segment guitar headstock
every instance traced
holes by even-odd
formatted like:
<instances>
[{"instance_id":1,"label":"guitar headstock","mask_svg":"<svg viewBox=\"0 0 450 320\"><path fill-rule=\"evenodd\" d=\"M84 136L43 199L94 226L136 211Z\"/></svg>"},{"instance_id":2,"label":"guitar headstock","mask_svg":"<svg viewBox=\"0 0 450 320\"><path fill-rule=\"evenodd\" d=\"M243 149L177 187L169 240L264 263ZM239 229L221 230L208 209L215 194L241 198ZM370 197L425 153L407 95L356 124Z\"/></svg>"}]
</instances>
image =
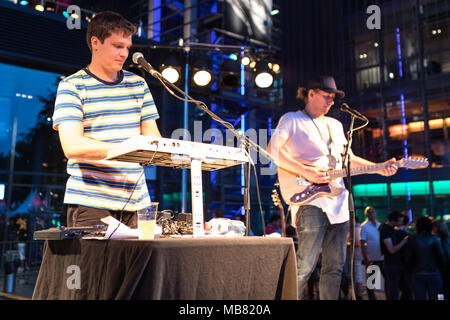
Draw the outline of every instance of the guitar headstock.
<instances>
[{"instance_id":1,"label":"guitar headstock","mask_svg":"<svg viewBox=\"0 0 450 320\"><path fill-rule=\"evenodd\" d=\"M428 167L429 163L427 159L423 157L414 156L410 156L407 158L402 158L402 159L398 161L399 167L403 167L411 169L420 169Z\"/></svg>"}]
</instances>

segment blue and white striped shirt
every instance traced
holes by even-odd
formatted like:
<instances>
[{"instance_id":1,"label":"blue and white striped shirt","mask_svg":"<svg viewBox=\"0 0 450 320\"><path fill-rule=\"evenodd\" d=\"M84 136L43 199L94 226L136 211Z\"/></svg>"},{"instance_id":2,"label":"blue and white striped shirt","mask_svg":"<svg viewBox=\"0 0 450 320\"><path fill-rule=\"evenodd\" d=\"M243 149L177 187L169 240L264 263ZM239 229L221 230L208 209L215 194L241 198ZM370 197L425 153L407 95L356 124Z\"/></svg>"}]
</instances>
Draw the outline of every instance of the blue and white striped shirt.
<instances>
[{"instance_id":1,"label":"blue and white striped shirt","mask_svg":"<svg viewBox=\"0 0 450 320\"><path fill-rule=\"evenodd\" d=\"M60 123L67 121L78 121L83 123L85 137L109 143L119 143L133 136L141 135L141 123L148 120L156 120L159 116L153 98L144 79L130 72L120 71L118 80L114 82L106 82L98 78L86 69L82 69L76 73L63 79L59 84L53 117L53 128L57 130ZM142 168L139 164L104 160L92 161L68 159L67 171L70 176L67 183L64 202L68 204L76 204L103 209L135 211L143 208L149 205L150 200ZM130 199L125 208L124 207L129 197Z\"/></svg>"}]
</instances>

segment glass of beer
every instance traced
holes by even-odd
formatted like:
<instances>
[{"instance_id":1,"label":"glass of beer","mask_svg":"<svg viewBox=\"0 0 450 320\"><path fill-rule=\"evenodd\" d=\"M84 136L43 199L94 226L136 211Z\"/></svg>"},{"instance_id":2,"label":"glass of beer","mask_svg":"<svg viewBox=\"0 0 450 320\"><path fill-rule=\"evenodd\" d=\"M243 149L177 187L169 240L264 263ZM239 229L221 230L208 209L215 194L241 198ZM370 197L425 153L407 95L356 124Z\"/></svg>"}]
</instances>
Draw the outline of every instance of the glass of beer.
<instances>
[{"instance_id":1,"label":"glass of beer","mask_svg":"<svg viewBox=\"0 0 450 320\"><path fill-rule=\"evenodd\" d=\"M151 202L148 207L137 212L138 216L138 228L140 232L139 239L145 240L149 240L154 239L155 230L157 213L158 213L158 208L159 202Z\"/></svg>"}]
</instances>

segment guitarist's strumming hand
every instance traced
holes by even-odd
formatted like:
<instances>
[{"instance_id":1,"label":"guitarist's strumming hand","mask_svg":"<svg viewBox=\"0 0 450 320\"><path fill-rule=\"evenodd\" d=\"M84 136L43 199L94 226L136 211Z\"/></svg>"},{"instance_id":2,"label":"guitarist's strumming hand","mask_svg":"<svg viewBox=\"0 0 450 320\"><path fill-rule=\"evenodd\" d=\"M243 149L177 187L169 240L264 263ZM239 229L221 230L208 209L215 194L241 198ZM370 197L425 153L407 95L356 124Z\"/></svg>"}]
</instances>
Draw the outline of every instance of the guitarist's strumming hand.
<instances>
[{"instance_id":1,"label":"guitarist's strumming hand","mask_svg":"<svg viewBox=\"0 0 450 320\"><path fill-rule=\"evenodd\" d=\"M312 166L305 165L303 166L302 175L303 177L310 182L317 184L321 184L328 183L330 182L330 178L328 174L328 170L323 168Z\"/></svg>"},{"instance_id":2,"label":"guitarist's strumming hand","mask_svg":"<svg viewBox=\"0 0 450 320\"><path fill-rule=\"evenodd\" d=\"M377 173L384 176L391 176L397 173L398 168L395 163L396 161L395 157L383 163L387 166L385 168L377 172L375 173Z\"/></svg>"}]
</instances>

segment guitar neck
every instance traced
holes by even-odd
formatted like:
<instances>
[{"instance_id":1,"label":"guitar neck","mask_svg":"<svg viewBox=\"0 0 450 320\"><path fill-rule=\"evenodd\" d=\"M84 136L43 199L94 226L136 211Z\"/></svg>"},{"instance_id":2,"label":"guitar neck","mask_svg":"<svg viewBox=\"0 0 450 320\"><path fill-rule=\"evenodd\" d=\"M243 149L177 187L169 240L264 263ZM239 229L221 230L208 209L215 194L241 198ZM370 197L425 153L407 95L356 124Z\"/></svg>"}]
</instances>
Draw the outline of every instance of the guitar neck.
<instances>
[{"instance_id":1,"label":"guitar neck","mask_svg":"<svg viewBox=\"0 0 450 320\"><path fill-rule=\"evenodd\" d=\"M372 173L383 169L388 165L384 164L377 164L373 165L369 165L367 166L350 168L350 172L351 176L360 175L370 173ZM334 170L330 170L328 173L331 179L342 178L347 176L347 172L346 169L338 169ZM399 161L396 161L395 164L398 167L400 167Z\"/></svg>"}]
</instances>

